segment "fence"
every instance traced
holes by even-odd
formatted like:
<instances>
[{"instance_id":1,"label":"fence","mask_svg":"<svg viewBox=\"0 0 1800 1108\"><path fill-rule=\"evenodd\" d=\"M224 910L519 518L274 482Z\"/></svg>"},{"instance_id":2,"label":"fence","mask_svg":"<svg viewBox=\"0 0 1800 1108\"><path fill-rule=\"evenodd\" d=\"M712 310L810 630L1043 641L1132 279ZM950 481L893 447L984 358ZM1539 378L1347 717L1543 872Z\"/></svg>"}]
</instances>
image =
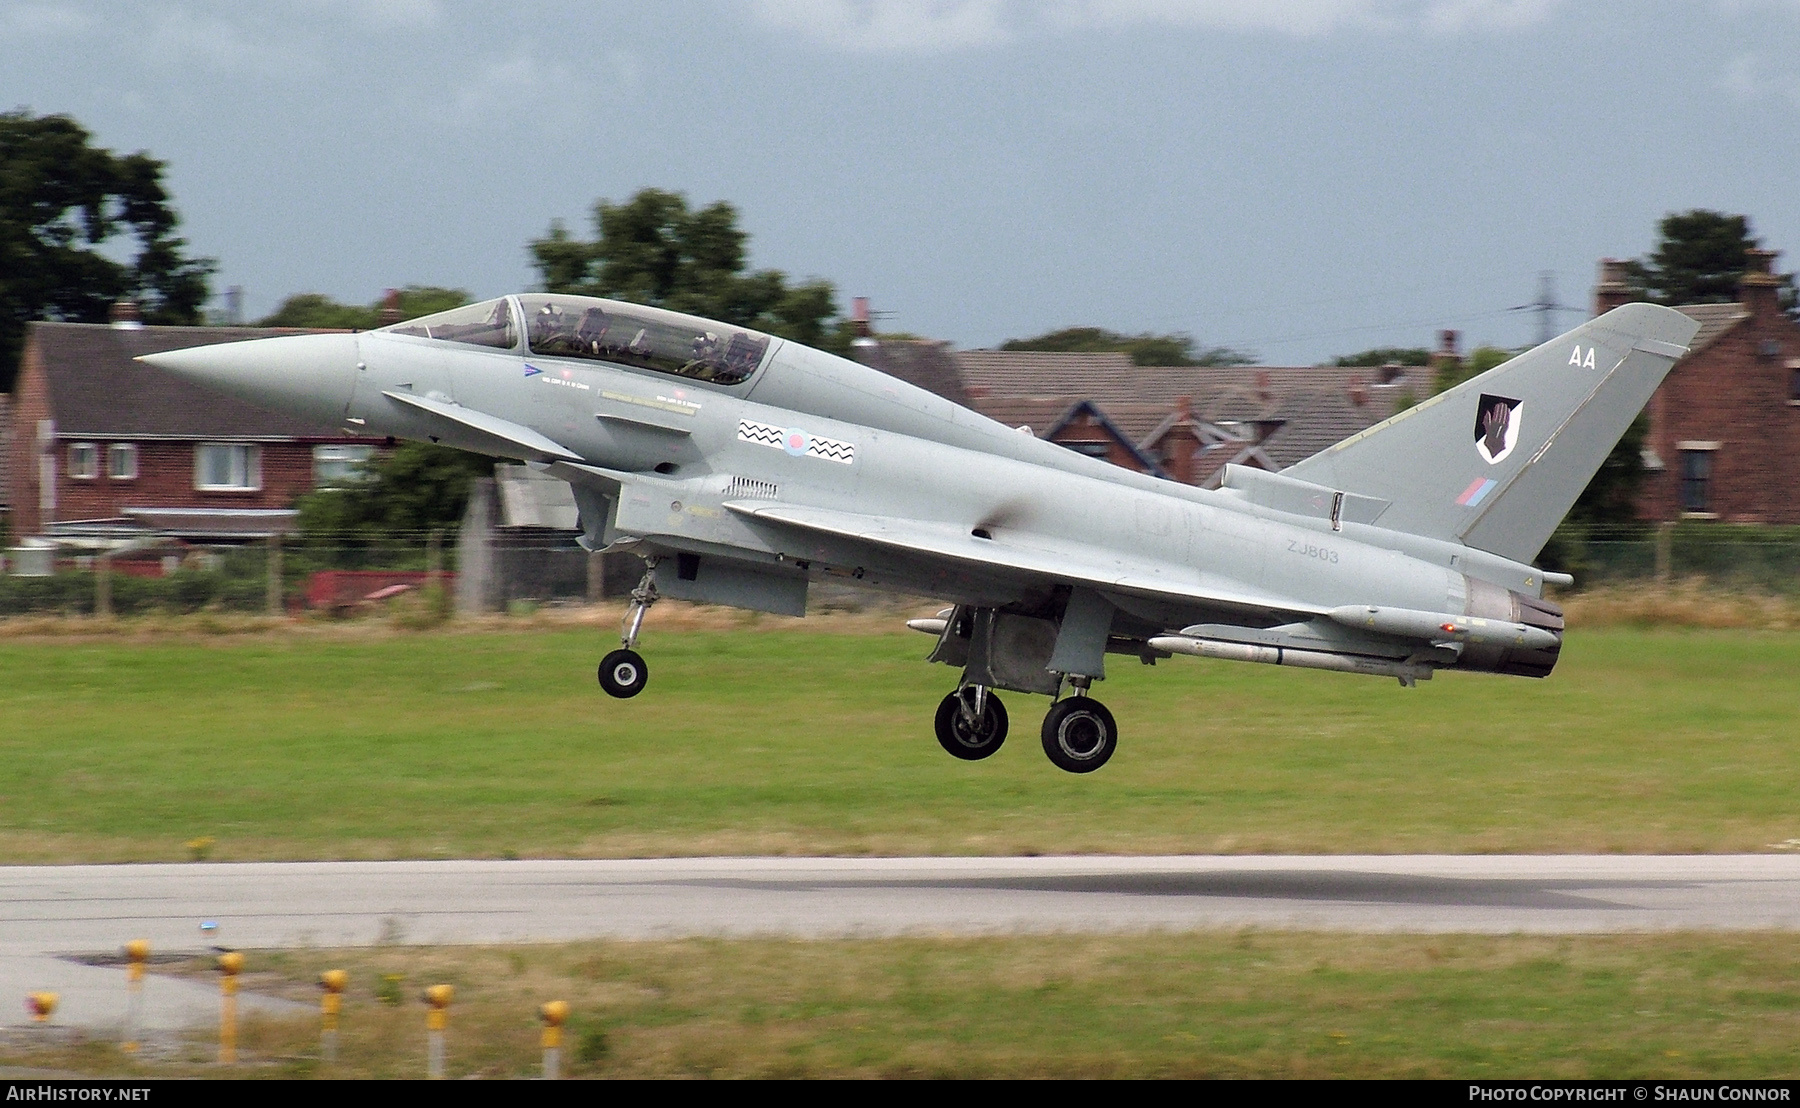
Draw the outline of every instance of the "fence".
<instances>
[{"instance_id":1,"label":"fence","mask_svg":"<svg viewBox=\"0 0 1800 1108\"><path fill-rule=\"evenodd\" d=\"M457 544L411 534L363 540L339 536L213 548L171 548L104 558L62 550L49 560L49 575L21 576L13 559L0 579L0 616L35 613L114 614L328 610L341 614L379 610L388 600L429 587L434 573L446 594L462 596L464 610L506 610L521 603L574 602L624 595L642 572L642 562L629 555L592 556L565 537L523 536L489 541L468 582L462 581ZM1560 528L1539 561L1544 567L1574 573L1577 587L1699 577L1730 588L1781 593L1800 591L1800 529L1697 523L1623 529ZM858 606L844 599L835 604L822 582L811 599L817 606Z\"/></svg>"},{"instance_id":2,"label":"fence","mask_svg":"<svg viewBox=\"0 0 1800 1108\"><path fill-rule=\"evenodd\" d=\"M437 585L450 595L456 594L459 565L454 542L434 542L430 535L403 535L360 541L334 536L319 540L289 538L279 544L259 543L226 547L168 547L109 556L58 548L52 557L8 560L8 572L0 576L0 614L120 614L326 610L339 614L378 609L398 597ZM642 564L591 566L589 553L569 542L551 545L539 540L515 545L502 541L489 545L492 554L487 608L502 608L522 602L579 601L619 592L622 574L635 580ZM18 572L46 569L48 574L25 576Z\"/></svg>"},{"instance_id":3,"label":"fence","mask_svg":"<svg viewBox=\"0 0 1800 1108\"><path fill-rule=\"evenodd\" d=\"M1700 577L1725 587L1783 594L1800 589L1800 528L1702 523L1685 523L1658 527L1584 529L1569 526L1559 530L1544 553L1541 564L1575 574L1577 587Z\"/></svg>"}]
</instances>

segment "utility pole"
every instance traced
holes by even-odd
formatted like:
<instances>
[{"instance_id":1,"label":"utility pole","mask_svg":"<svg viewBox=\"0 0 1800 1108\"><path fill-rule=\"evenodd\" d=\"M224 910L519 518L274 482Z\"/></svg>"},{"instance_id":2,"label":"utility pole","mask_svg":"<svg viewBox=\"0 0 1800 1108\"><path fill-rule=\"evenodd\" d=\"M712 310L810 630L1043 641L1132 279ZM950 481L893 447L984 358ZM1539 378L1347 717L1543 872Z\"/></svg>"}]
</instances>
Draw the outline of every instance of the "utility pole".
<instances>
[{"instance_id":1,"label":"utility pole","mask_svg":"<svg viewBox=\"0 0 1800 1108\"><path fill-rule=\"evenodd\" d=\"M1552 340L1558 333L1555 317L1556 312L1574 312L1579 314L1581 310L1558 302L1555 286L1555 271L1545 270L1539 273L1539 292L1535 301L1513 307L1510 311L1530 311L1535 313L1538 321L1536 345L1541 345Z\"/></svg>"}]
</instances>

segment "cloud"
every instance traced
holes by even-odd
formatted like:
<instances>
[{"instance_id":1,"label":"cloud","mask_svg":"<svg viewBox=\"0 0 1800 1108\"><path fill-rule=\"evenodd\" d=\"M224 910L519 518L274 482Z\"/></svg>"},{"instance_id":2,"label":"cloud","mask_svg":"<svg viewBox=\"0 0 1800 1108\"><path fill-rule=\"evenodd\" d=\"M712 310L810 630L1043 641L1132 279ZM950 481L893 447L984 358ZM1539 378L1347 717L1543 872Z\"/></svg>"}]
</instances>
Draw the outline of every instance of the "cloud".
<instances>
[{"instance_id":1,"label":"cloud","mask_svg":"<svg viewBox=\"0 0 1800 1108\"><path fill-rule=\"evenodd\" d=\"M1738 55L1727 65L1718 82L1719 87L1741 100L1754 101L1772 98L1783 99L1800 108L1800 66L1790 60L1772 63L1757 53L1752 52Z\"/></svg>"},{"instance_id":2,"label":"cloud","mask_svg":"<svg viewBox=\"0 0 1800 1108\"><path fill-rule=\"evenodd\" d=\"M436 26L442 21L443 11L440 0L310 0L310 7L346 12L353 18L378 29L392 29Z\"/></svg>"},{"instance_id":3,"label":"cloud","mask_svg":"<svg viewBox=\"0 0 1800 1108\"><path fill-rule=\"evenodd\" d=\"M72 4L62 3L27 3L8 4L0 13L0 35L11 41L28 41L86 33L97 22L91 13Z\"/></svg>"},{"instance_id":4,"label":"cloud","mask_svg":"<svg viewBox=\"0 0 1800 1108\"><path fill-rule=\"evenodd\" d=\"M634 55L619 49L599 51L575 63L556 56L548 59L521 42L506 53L477 63L471 59L466 75L454 86L453 99L457 110L448 119L488 118L500 110L520 110L523 124L549 134L565 134L572 123L592 118L594 110L637 92L644 81L644 63Z\"/></svg>"},{"instance_id":5,"label":"cloud","mask_svg":"<svg viewBox=\"0 0 1800 1108\"><path fill-rule=\"evenodd\" d=\"M1416 28L1437 32L1514 28L1540 22L1560 0L1280 0L1271 3L1254 0L1061 0L1049 9L1049 18L1068 26L1104 29L1146 25L1157 25L1241 32L1273 32L1301 36L1316 35L1347 27L1364 27L1398 31Z\"/></svg>"},{"instance_id":6,"label":"cloud","mask_svg":"<svg viewBox=\"0 0 1800 1108\"><path fill-rule=\"evenodd\" d=\"M826 46L861 52L951 51L1006 43L1026 34L1121 30L1143 27L1187 28L1235 33L1272 33L1309 37L1347 28L1451 34L1518 29L1543 22L1564 0L1036 0L755 0L752 10L763 24Z\"/></svg>"},{"instance_id":7,"label":"cloud","mask_svg":"<svg viewBox=\"0 0 1800 1108\"><path fill-rule=\"evenodd\" d=\"M148 26L137 29L128 38L134 41L134 54L156 63L157 68L179 70L198 68L229 72L241 72L272 65L293 64L297 59L293 50L242 30L230 19L206 13L198 13L184 6L168 6L152 12Z\"/></svg>"},{"instance_id":8,"label":"cloud","mask_svg":"<svg viewBox=\"0 0 1800 1108\"><path fill-rule=\"evenodd\" d=\"M889 52L951 50L1003 43L1012 36L1002 15L1009 6L1004 0L755 0L752 10L763 23L779 31L795 33L818 44L863 52Z\"/></svg>"}]
</instances>

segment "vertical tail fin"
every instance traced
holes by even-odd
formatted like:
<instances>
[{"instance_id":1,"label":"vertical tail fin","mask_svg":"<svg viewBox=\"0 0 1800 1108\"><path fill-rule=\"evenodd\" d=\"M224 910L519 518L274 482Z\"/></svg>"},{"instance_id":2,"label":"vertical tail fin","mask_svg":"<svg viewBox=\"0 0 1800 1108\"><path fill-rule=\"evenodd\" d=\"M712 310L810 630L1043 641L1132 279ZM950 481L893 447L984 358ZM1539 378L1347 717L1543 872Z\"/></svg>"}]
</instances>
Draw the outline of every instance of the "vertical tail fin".
<instances>
[{"instance_id":1,"label":"vertical tail fin","mask_svg":"<svg viewBox=\"0 0 1800 1108\"><path fill-rule=\"evenodd\" d=\"M1392 502L1375 523L1381 527L1463 543L1516 561L1531 562L1690 342L1699 324L1672 309L1642 303L1625 305L1335 445L1283 471L1287 476Z\"/></svg>"}]
</instances>

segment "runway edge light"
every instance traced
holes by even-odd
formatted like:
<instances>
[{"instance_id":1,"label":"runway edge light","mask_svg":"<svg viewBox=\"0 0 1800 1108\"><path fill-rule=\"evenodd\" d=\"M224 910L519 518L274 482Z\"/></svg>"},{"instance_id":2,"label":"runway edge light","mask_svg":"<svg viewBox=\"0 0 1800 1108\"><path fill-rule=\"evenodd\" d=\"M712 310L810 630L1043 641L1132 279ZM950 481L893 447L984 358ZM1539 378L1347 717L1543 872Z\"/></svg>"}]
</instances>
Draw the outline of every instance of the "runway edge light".
<instances>
[{"instance_id":1,"label":"runway edge light","mask_svg":"<svg viewBox=\"0 0 1800 1108\"><path fill-rule=\"evenodd\" d=\"M146 966L150 953L150 942L145 939L135 939L125 943L124 950L127 961L127 1011L121 1049L128 1053L138 1052L140 1045L141 1002Z\"/></svg>"},{"instance_id":2,"label":"runway edge light","mask_svg":"<svg viewBox=\"0 0 1800 1108\"><path fill-rule=\"evenodd\" d=\"M325 1063L335 1063L337 1053L338 1027L343 995L348 983L348 973L341 969L332 969L321 972L318 984L321 989L321 1050Z\"/></svg>"},{"instance_id":3,"label":"runway edge light","mask_svg":"<svg viewBox=\"0 0 1800 1108\"><path fill-rule=\"evenodd\" d=\"M454 995L454 986L447 984L437 984L427 988L423 995L428 1007L427 1019L428 1041L428 1079L441 1079L445 1078L445 1031L447 1027L448 1010Z\"/></svg>"},{"instance_id":4,"label":"runway edge light","mask_svg":"<svg viewBox=\"0 0 1800 1108\"><path fill-rule=\"evenodd\" d=\"M227 951L218 955L217 966L221 974L221 1021L219 1047L219 1063L225 1065L235 1064L237 1060L237 1000L238 976L243 967L244 957L241 952Z\"/></svg>"},{"instance_id":5,"label":"runway edge light","mask_svg":"<svg viewBox=\"0 0 1800 1108\"><path fill-rule=\"evenodd\" d=\"M543 1079L556 1081L560 1076L560 1065L562 1030L570 1012L569 1003L559 1000L553 1000L542 1005L539 1014L544 1026L542 1036L543 1058Z\"/></svg>"}]
</instances>

